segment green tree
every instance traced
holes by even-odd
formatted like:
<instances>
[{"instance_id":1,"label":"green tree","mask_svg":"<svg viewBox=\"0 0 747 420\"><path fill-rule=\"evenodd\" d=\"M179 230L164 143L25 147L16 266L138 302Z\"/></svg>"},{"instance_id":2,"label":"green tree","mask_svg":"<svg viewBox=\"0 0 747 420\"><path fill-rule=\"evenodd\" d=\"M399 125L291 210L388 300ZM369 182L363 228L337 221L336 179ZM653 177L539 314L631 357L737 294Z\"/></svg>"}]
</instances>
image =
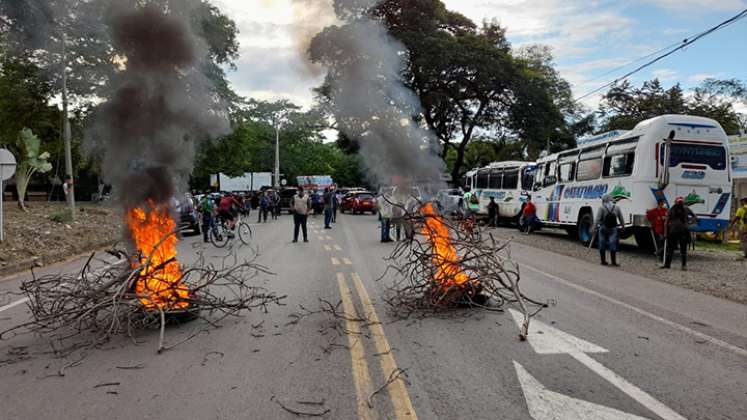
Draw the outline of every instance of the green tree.
<instances>
[{"instance_id":1,"label":"green tree","mask_svg":"<svg viewBox=\"0 0 747 420\"><path fill-rule=\"evenodd\" d=\"M383 0L370 11L356 1L351 4L335 3L337 16L355 26L355 16L366 14L386 25L390 34L405 45L406 68L401 77L403 83L418 95L423 108L410 110L415 120L426 125L442 144L442 158L449 159L452 181L457 182L465 171L470 142L479 137L510 138L524 144L525 153L536 156L547 142L571 144L574 132L585 128L585 124L575 125L572 117L578 111L572 101L569 86L552 67L552 59L547 49L538 48L521 52L513 52L505 36L505 30L495 22L485 22L480 27L460 14L447 10L441 0ZM344 134L340 139L340 146L346 150L355 150L356 133L365 132L370 121L366 118L352 119L331 102L333 81L339 79L353 60L367 59L340 54L346 38L346 26L329 28L314 38L309 53L313 61L324 64L329 70L324 84L316 90L320 104L334 116ZM382 110L371 110L371 116L376 115Z\"/></svg>"},{"instance_id":2,"label":"green tree","mask_svg":"<svg viewBox=\"0 0 747 420\"><path fill-rule=\"evenodd\" d=\"M19 133L15 144L17 160L17 166L15 179L16 183L16 188L19 199L18 204L20 208L26 211L25 202L25 197L27 188L32 176L36 173L46 173L52 169L52 165L48 161L50 156L48 152L41 152L40 148L41 142L39 138L29 129L22 129Z\"/></svg>"},{"instance_id":3,"label":"green tree","mask_svg":"<svg viewBox=\"0 0 747 420\"><path fill-rule=\"evenodd\" d=\"M708 80L693 90L693 94L688 98L678 83L668 89L664 89L658 79L644 82L639 89L627 81L612 87L605 95L600 105L599 113L602 119L601 132L619 129L631 129L640 122L660 115L671 114L687 114L711 118L719 122L728 134L738 134L741 127L740 117L735 111L734 104L745 91L739 81L731 80L724 81Z\"/></svg>"}]
</instances>

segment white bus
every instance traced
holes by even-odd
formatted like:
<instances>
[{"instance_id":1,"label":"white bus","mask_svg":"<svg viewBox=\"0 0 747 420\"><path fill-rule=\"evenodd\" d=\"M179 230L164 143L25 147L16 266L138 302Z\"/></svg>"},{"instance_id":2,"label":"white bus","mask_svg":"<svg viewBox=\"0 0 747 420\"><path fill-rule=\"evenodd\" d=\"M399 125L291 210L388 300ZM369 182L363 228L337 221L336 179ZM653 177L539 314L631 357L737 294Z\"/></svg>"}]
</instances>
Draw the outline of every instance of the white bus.
<instances>
[{"instance_id":1,"label":"white bus","mask_svg":"<svg viewBox=\"0 0 747 420\"><path fill-rule=\"evenodd\" d=\"M513 161L493 163L486 167L468 172L465 178L464 186L471 188L472 192L479 197L479 206L478 215L485 217L488 213L488 205L492 196L499 205L499 215L501 219L518 220L523 206L534 182L536 163Z\"/></svg>"},{"instance_id":2,"label":"white bus","mask_svg":"<svg viewBox=\"0 0 747 420\"><path fill-rule=\"evenodd\" d=\"M625 218L624 238L634 235L639 245L648 248L653 246L646 211L656 206L657 198L663 198L671 205L678 196L684 197L699 220L692 230L698 232L717 232L728 228L732 181L729 152L725 132L716 121L706 118L678 115L665 115L641 122L631 131L610 133L581 141L577 148L538 159L532 197L537 207L537 215L545 225L562 227L586 244L590 241L594 217L600 206L602 196L609 194L616 198Z\"/></svg>"}]
</instances>

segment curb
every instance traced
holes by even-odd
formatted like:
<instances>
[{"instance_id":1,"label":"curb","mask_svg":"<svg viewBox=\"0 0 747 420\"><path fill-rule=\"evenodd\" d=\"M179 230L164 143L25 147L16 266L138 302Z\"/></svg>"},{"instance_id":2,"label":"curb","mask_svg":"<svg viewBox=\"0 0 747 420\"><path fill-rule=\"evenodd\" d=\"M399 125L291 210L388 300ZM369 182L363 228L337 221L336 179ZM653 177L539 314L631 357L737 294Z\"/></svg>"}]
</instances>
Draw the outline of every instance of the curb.
<instances>
[{"instance_id":1,"label":"curb","mask_svg":"<svg viewBox=\"0 0 747 420\"><path fill-rule=\"evenodd\" d=\"M107 240L98 242L74 251L70 253L64 253L51 255L44 257L35 257L11 264L0 269L0 283L14 278L18 275L28 270L35 268L39 268L56 264L68 262L77 259L88 256L91 252L98 251L109 247L119 242L115 240Z\"/></svg>"}]
</instances>

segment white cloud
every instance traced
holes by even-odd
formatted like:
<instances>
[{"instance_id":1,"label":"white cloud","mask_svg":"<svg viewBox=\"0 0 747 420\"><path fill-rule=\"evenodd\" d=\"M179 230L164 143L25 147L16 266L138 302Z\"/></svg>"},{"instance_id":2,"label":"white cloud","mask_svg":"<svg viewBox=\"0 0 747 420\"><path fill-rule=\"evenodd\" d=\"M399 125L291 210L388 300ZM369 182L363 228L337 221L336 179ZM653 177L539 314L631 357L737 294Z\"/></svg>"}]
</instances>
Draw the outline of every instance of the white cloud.
<instances>
[{"instance_id":1,"label":"white cloud","mask_svg":"<svg viewBox=\"0 0 747 420\"><path fill-rule=\"evenodd\" d=\"M745 6L745 2L741 0L644 0L647 2L666 9L677 12L690 13L694 10L707 11L737 11L743 9Z\"/></svg>"},{"instance_id":2,"label":"white cloud","mask_svg":"<svg viewBox=\"0 0 747 420\"><path fill-rule=\"evenodd\" d=\"M679 74L676 70L669 69L663 68L665 69L657 69L652 72L653 77L657 79L662 82L668 82L673 81L678 79Z\"/></svg>"},{"instance_id":3,"label":"white cloud","mask_svg":"<svg viewBox=\"0 0 747 420\"><path fill-rule=\"evenodd\" d=\"M698 74L694 74L692 75L687 79L691 82L695 83L699 83L704 81L708 79L716 78L719 77L715 74L705 73L700 73Z\"/></svg>"}]
</instances>

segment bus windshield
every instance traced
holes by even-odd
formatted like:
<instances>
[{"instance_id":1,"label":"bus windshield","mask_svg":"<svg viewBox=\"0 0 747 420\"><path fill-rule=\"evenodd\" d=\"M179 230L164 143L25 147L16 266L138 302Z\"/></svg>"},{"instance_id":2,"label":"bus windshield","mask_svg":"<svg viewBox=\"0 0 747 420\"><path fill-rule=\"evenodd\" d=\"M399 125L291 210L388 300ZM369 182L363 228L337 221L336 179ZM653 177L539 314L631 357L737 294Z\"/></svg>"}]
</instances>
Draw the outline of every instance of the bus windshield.
<instances>
[{"instance_id":1,"label":"bus windshield","mask_svg":"<svg viewBox=\"0 0 747 420\"><path fill-rule=\"evenodd\" d=\"M670 167L675 167L682 163L699 164L708 166L715 170L725 170L727 166L726 155L726 151L723 146L695 144L673 143L670 158ZM661 163L664 164L665 148L662 144L661 157Z\"/></svg>"}]
</instances>

